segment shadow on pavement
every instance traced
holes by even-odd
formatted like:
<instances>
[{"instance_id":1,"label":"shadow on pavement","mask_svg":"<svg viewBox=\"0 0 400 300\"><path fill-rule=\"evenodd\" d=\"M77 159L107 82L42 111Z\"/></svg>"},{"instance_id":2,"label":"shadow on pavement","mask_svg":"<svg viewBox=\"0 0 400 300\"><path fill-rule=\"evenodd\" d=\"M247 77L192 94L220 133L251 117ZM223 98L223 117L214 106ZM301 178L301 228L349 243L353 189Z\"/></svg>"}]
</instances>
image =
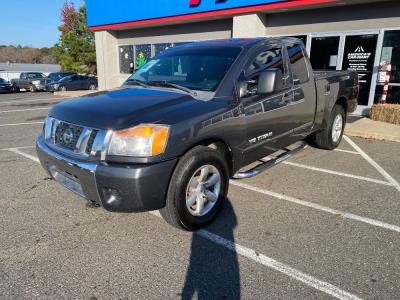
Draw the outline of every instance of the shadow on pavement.
<instances>
[{"instance_id":1,"label":"shadow on pavement","mask_svg":"<svg viewBox=\"0 0 400 300\"><path fill-rule=\"evenodd\" d=\"M236 252L231 251L216 244L194 233L192 237L190 260L182 293L182 299L240 299L240 273L238 260ZM234 235L233 231L237 224L237 219L230 201L226 200L220 215L206 230L223 237L229 241L234 242Z\"/></svg>"}]
</instances>

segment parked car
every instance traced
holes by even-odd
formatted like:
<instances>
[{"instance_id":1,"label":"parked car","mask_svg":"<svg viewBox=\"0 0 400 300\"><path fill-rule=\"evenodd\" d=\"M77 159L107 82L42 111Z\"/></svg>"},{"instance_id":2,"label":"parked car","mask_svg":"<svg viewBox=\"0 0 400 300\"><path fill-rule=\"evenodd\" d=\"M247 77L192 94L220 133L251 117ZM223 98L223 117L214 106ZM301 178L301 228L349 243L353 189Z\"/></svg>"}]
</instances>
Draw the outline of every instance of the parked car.
<instances>
[{"instance_id":1,"label":"parked car","mask_svg":"<svg viewBox=\"0 0 400 300\"><path fill-rule=\"evenodd\" d=\"M45 87L49 91L57 91L78 90L93 90L97 89L98 85L98 82L96 77L94 76L82 75L75 75L77 74L69 76L63 78L58 81L50 83Z\"/></svg>"},{"instance_id":2,"label":"parked car","mask_svg":"<svg viewBox=\"0 0 400 300\"><path fill-rule=\"evenodd\" d=\"M22 72L19 77L18 79L12 79L11 82L12 85L17 92L21 90L22 89L28 90L32 92L42 89L42 86L40 86L40 80L45 78L46 77L43 73L37 72Z\"/></svg>"},{"instance_id":3,"label":"parked car","mask_svg":"<svg viewBox=\"0 0 400 300\"><path fill-rule=\"evenodd\" d=\"M51 83L56 82L60 80L65 77L73 75L78 75L74 72L53 72L55 73L51 73L47 76L43 78L39 78L32 81L32 83L35 87L37 92L38 91L46 91L47 89L47 85Z\"/></svg>"},{"instance_id":4,"label":"parked car","mask_svg":"<svg viewBox=\"0 0 400 300\"><path fill-rule=\"evenodd\" d=\"M255 176L305 148L305 139L323 149L333 150L341 142L347 115L356 110L358 93L358 74L353 71L313 71L301 39L290 38L257 38L197 42L169 49L156 56L129 78L120 89L95 94L59 103L50 110L46 119L43 134L37 139L37 153L41 163L51 177L75 193L90 200L96 206L101 206L110 211L127 212L153 210L159 209L165 220L176 227L192 230L203 227L216 217L227 194L230 178L240 179ZM248 166L256 162L260 163L254 167Z\"/></svg>"},{"instance_id":5,"label":"parked car","mask_svg":"<svg viewBox=\"0 0 400 300\"><path fill-rule=\"evenodd\" d=\"M9 93L13 92L13 88L11 84L9 82L2 78L0 78L0 93Z\"/></svg>"}]
</instances>

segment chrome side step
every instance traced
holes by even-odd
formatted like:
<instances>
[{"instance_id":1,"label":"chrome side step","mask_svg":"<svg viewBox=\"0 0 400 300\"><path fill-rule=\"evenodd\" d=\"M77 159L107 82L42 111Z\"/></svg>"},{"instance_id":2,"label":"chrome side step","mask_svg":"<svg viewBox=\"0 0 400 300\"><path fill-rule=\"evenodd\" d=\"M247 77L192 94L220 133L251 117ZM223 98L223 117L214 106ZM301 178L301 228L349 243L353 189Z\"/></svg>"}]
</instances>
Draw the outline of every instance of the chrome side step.
<instances>
[{"instance_id":1,"label":"chrome side step","mask_svg":"<svg viewBox=\"0 0 400 300\"><path fill-rule=\"evenodd\" d=\"M278 164L283 161L288 159L291 157L307 148L307 144L303 141L300 145L295 148L291 150L287 149L283 149L287 151L274 158L267 160L260 159L260 164L249 170L242 172L238 172L232 177L235 179L240 179L249 178L257 175Z\"/></svg>"}]
</instances>

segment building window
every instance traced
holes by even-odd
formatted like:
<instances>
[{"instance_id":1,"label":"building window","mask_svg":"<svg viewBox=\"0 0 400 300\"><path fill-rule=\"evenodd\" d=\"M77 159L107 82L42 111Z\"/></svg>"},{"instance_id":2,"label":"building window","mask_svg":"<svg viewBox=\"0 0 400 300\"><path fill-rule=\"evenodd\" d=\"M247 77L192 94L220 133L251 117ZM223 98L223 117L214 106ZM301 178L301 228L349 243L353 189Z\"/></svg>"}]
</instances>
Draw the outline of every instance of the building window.
<instances>
[{"instance_id":1,"label":"building window","mask_svg":"<svg viewBox=\"0 0 400 300\"><path fill-rule=\"evenodd\" d=\"M154 45L154 49L155 55L157 55L167 49L172 47L172 43L159 43L161 44L156 44Z\"/></svg>"},{"instance_id":2,"label":"building window","mask_svg":"<svg viewBox=\"0 0 400 300\"><path fill-rule=\"evenodd\" d=\"M151 56L152 58L151 44L144 44L142 45L136 45L135 48L136 57L135 58L135 69L139 69L150 60Z\"/></svg>"},{"instance_id":3,"label":"building window","mask_svg":"<svg viewBox=\"0 0 400 300\"><path fill-rule=\"evenodd\" d=\"M290 47L288 47L288 52L291 64L292 70L293 81L295 85L298 84L302 84L308 81L309 79L309 74L303 47L299 45L294 45Z\"/></svg>"},{"instance_id":4,"label":"building window","mask_svg":"<svg viewBox=\"0 0 400 300\"><path fill-rule=\"evenodd\" d=\"M379 70L377 83L378 85L376 89L374 101L376 103L380 102L382 98L384 86L386 79L387 71L389 71L388 91L386 101L388 103L395 103L400 104L400 30L395 30L391 31L385 31L381 58L380 61ZM390 64L390 69L387 68Z\"/></svg>"},{"instance_id":5,"label":"building window","mask_svg":"<svg viewBox=\"0 0 400 300\"><path fill-rule=\"evenodd\" d=\"M119 49L119 57L120 73L126 74L130 74L132 73L134 69L133 58L133 46L120 46Z\"/></svg>"}]
</instances>

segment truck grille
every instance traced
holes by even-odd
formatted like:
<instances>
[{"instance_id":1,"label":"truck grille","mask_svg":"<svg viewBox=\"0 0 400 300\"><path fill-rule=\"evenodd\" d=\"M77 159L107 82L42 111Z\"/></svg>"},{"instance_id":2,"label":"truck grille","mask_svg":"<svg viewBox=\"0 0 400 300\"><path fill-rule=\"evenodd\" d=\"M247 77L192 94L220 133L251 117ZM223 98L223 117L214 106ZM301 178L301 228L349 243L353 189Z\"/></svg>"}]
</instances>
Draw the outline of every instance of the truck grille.
<instances>
[{"instance_id":1,"label":"truck grille","mask_svg":"<svg viewBox=\"0 0 400 300\"><path fill-rule=\"evenodd\" d=\"M99 157L101 153L98 151L103 151L103 145L105 142L108 131L90 128L73 124L63 121L48 117L45 122L44 133L45 140L48 145L65 154L82 159L87 159L91 158L94 159Z\"/></svg>"},{"instance_id":2,"label":"truck grille","mask_svg":"<svg viewBox=\"0 0 400 300\"><path fill-rule=\"evenodd\" d=\"M83 130L83 128L81 127L62 122L61 121L55 129L55 133L54 138L55 144L68 149L73 150L76 148L78 140Z\"/></svg>"}]
</instances>

